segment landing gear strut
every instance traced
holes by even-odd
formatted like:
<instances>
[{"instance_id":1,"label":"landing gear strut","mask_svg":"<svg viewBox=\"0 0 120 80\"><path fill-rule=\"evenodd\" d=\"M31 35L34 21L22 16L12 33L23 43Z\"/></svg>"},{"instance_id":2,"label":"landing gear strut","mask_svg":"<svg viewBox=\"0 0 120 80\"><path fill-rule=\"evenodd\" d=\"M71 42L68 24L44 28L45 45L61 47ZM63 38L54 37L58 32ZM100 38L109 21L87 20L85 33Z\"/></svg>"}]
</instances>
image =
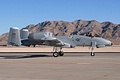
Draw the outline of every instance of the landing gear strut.
<instances>
[{"instance_id":1,"label":"landing gear strut","mask_svg":"<svg viewBox=\"0 0 120 80\"><path fill-rule=\"evenodd\" d=\"M54 47L53 50L53 55L54 57L63 56L64 54L64 52L60 50L62 50L61 46L60 48L58 47Z\"/></svg>"}]
</instances>

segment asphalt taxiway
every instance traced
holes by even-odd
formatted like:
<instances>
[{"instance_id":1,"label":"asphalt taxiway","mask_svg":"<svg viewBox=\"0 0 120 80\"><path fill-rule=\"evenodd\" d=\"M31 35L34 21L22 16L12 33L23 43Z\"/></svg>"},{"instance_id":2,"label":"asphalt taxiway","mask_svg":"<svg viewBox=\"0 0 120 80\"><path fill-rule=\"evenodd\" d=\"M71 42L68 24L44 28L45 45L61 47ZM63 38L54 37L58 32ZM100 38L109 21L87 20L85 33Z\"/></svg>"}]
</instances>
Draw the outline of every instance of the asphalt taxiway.
<instances>
[{"instance_id":1,"label":"asphalt taxiway","mask_svg":"<svg viewBox=\"0 0 120 80\"><path fill-rule=\"evenodd\" d=\"M48 53L9 53L0 53L0 80L120 80L120 53L96 53L96 56L92 57L91 57L89 53L67 53L62 57L56 57L58 58L52 57L52 54Z\"/></svg>"}]
</instances>

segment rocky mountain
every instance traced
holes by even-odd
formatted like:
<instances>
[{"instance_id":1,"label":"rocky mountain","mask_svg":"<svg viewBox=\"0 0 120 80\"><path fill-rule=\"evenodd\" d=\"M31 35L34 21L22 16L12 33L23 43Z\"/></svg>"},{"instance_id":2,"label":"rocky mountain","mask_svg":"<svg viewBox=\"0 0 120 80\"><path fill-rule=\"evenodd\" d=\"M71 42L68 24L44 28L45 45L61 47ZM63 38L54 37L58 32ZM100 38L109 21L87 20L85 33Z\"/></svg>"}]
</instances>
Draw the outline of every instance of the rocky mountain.
<instances>
[{"instance_id":1,"label":"rocky mountain","mask_svg":"<svg viewBox=\"0 0 120 80\"><path fill-rule=\"evenodd\" d=\"M31 24L24 28L27 29L28 29L30 33L34 32L38 32L47 31L51 32L55 35L62 35L81 34L83 32L84 28L89 26L93 26L93 30L92 33L91 31L92 35L96 35L110 40L114 42L116 44L120 44L120 24L114 24L111 22L103 22L101 23L95 20L85 21L87 20L77 20L73 22L59 21L47 21L39 23L35 25ZM0 42L7 41L7 36L9 35L5 34L2 34L4 35L0 36Z\"/></svg>"}]
</instances>

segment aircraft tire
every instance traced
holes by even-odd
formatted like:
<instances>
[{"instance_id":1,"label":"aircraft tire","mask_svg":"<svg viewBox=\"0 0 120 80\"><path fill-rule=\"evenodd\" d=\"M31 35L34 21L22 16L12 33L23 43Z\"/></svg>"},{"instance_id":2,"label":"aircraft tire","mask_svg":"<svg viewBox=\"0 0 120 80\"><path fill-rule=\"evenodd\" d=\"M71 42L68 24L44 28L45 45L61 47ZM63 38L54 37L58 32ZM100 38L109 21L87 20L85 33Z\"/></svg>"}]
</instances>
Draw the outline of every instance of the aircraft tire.
<instances>
[{"instance_id":1,"label":"aircraft tire","mask_svg":"<svg viewBox=\"0 0 120 80\"><path fill-rule=\"evenodd\" d=\"M56 57L60 56L59 55L58 52L53 52L53 56Z\"/></svg>"},{"instance_id":2,"label":"aircraft tire","mask_svg":"<svg viewBox=\"0 0 120 80\"><path fill-rule=\"evenodd\" d=\"M91 52L91 56L95 56L95 53L93 52Z\"/></svg>"},{"instance_id":3,"label":"aircraft tire","mask_svg":"<svg viewBox=\"0 0 120 80\"><path fill-rule=\"evenodd\" d=\"M63 56L64 54L63 50L62 52L61 50L59 53L60 56Z\"/></svg>"}]
</instances>

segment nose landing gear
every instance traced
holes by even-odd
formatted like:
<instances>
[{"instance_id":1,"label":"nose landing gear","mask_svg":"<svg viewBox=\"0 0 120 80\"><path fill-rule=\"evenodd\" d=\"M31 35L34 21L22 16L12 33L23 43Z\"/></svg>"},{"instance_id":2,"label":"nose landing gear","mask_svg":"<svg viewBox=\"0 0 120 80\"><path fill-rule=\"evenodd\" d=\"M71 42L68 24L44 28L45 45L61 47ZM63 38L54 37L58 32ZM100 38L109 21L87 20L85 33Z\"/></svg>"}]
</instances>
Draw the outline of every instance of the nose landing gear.
<instances>
[{"instance_id":1,"label":"nose landing gear","mask_svg":"<svg viewBox=\"0 0 120 80\"><path fill-rule=\"evenodd\" d=\"M91 53L90 51L91 55L91 56L95 56L94 47L89 48L91 49Z\"/></svg>"},{"instance_id":2,"label":"nose landing gear","mask_svg":"<svg viewBox=\"0 0 120 80\"><path fill-rule=\"evenodd\" d=\"M95 56L95 53L93 52L91 52L91 56Z\"/></svg>"},{"instance_id":3,"label":"nose landing gear","mask_svg":"<svg viewBox=\"0 0 120 80\"><path fill-rule=\"evenodd\" d=\"M90 51L91 55L91 56L95 56L94 48L96 47L96 42L91 42L91 49L90 47L91 53Z\"/></svg>"}]
</instances>

